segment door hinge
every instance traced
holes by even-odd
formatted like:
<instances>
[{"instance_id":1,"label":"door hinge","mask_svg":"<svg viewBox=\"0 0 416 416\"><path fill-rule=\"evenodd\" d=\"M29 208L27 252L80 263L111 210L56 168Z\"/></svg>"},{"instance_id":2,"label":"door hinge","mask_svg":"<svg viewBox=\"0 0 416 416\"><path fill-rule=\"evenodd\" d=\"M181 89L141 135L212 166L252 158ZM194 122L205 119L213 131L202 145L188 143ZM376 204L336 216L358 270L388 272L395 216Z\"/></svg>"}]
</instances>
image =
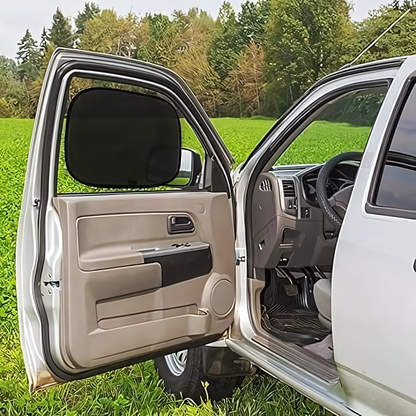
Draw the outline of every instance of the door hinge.
<instances>
[{"instance_id":1,"label":"door hinge","mask_svg":"<svg viewBox=\"0 0 416 416\"><path fill-rule=\"evenodd\" d=\"M245 255L246 250L241 248L237 248L239 249L236 249L236 264L238 267L241 263L246 261L246 253Z\"/></svg>"}]
</instances>

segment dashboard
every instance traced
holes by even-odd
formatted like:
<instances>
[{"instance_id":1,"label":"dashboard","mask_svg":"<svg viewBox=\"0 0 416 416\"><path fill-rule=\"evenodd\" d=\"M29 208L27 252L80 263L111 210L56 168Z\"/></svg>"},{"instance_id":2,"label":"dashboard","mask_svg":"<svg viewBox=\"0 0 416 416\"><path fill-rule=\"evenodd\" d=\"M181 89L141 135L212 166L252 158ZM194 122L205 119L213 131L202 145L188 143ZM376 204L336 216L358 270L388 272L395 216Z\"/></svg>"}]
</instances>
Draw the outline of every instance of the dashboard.
<instances>
[{"instance_id":1,"label":"dashboard","mask_svg":"<svg viewBox=\"0 0 416 416\"><path fill-rule=\"evenodd\" d=\"M327 223L317 201L316 190L317 179L322 165L291 165L289 166L274 166L272 170L261 174L258 179L253 197L253 236L255 250L254 265L261 268L286 267L301 268L315 266L331 266L335 249L336 239L331 236L331 224ZM326 186L328 198L345 187L353 185L360 163L349 161L340 163L330 174Z\"/></svg>"}]
</instances>

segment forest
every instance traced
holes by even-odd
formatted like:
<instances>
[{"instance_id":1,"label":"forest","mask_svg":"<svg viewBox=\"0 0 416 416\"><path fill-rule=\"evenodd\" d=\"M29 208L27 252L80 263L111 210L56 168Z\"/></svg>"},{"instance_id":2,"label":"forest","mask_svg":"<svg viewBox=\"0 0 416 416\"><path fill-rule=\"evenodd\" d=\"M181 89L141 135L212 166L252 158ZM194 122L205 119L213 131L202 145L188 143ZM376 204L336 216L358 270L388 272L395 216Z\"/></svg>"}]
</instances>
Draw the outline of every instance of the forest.
<instances>
[{"instance_id":1,"label":"forest","mask_svg":"<svg viewBox=\"0 0 416 416\"><path fill-rule=\"evenodd\" d=\"M74 17L64 16L59 8L52 17L50 27L44 28L40 39L34 39L28 28L18 43L15 60L0 55L0 118L34 118L45 72L52 53L57 47L74 48L116 55L153 62L172 69L185 80L211 117L238 117L261 116L278 117L318 79L348 63L402 14L411 7L412 11L363 56L357 63L379 59L416 53L416 15L413 11L414 0L395 1L369 13L362 22L353 22L350 16L353 4L345 0L247 0L241 6L238 14L227 1L222 4L215 19L206 12L195 7L187 11L175 10L171 16L160 14L148 14L141 16L132 13L122 16L114 9L101 10L97 4L88 1Z\"/></svg>"}]
</instances>

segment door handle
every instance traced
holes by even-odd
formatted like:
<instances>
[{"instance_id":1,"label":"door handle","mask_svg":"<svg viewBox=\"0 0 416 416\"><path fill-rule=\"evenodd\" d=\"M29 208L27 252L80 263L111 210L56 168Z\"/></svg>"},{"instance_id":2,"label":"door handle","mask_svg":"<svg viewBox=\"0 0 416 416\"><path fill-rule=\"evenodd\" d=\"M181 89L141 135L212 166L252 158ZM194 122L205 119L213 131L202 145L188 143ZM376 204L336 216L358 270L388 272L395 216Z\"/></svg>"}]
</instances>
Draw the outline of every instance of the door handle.
<instances>
[{"instance_id":1,"label":"door handle","mask_svg":"<svg viewBox=\"0 0 416 416\"><path fill-rule=\"evenodd\" d=\"M186 215L172 215L168 216L168 221L167 226L169 234L188 233L192 233L195 229L194 224L190 216L185 214Z\"/></svg>"}]
</instances>

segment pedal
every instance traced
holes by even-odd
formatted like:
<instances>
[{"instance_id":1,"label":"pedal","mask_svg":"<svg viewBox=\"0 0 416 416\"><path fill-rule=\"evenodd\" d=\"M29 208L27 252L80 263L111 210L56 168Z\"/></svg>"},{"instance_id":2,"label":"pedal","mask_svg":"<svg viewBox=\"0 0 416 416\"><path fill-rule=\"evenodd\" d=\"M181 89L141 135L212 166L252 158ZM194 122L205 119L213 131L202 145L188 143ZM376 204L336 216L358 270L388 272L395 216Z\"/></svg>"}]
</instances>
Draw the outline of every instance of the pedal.
<instances>
[{"instance_id":1,"label":"pedal","mask_svg":"<svg viewBox=\"0 0 416 416\"><path fill-rule=\"evenodd\" d=\"M287 296L296 296L299 294L299 290L297 285L293 284L289 285L284 285L285 293L286 291Z\"/></svg>"}]
</instances>

